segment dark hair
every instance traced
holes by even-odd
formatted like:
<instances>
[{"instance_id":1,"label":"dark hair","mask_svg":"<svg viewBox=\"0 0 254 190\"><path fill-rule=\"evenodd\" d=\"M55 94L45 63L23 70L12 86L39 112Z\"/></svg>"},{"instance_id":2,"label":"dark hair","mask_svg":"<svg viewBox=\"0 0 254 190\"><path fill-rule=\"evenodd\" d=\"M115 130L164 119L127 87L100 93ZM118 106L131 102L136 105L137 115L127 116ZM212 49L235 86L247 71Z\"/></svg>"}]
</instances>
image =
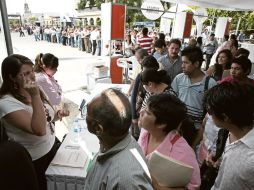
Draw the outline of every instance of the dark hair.
<instances>
[{"instance_id":1,"label":"dark hair","mask_svg":"<svg viewBox=\"0 0 254 190\"><path fill-rule=\"evenodd\" d=\"M58 60L57 56L56 58L53 54L48 53L44 54L41 53L36 56L34 70L35 72L39 72L43 71L43 65L44 65L48 68L57 68L59 64Z\"/></svg>"},{"instance_id":2,"label":"dark hair","mask_svg":"<svg viewBox=\"0 0 254 190\"><path fill-rule=\"evenodd\" d=\"M187 108L185 104L177 97L171 94L167 93L161 93L161 94L149 96L148 103L147 105L150 111L154 114L156 118L155 122L158 124L166 124L165 133L169 133L171 131L177 129L180 125L180 127L179 131L182 132L182 135L186 140L190 146L191 146L196 135L196 131L193 122L190 121L187 115Z\"/></svg>"},{"instance_id":3,"label":"dark hair","mask_svg":"<svg viewBox=\"0 0 254 190\"><path fill-rule=\"evenodd\" d=\"M148 28L144 27L142 30L142 34L145 36L147 36L148 32Z\"/></svg>"},{"instance_id":4,"label":"dark hair","mask_svg":"<svg viewBox=\"0 0 254 190\"><path fill-rule=\"evenodd\" d=\"M22 66L25 65L29 65L33 67L33 63L28 57L18 54L12 54L4 59L2 63L2 70L1 68L3 82L1 87L0 90L0 97L1 97L7 94L11 94L13 97L22 102L26 104L28 103L26 97L22 96L24 95L19 94L19 88L15 82L9 77L11 77L15 78L18 74L19 73ZM46 97L44 93L40 90L40 96L43 102L44 101L45 101L50 104Z\"/></svg>"},{"instance_id":5,"label":"dark hair","mask_svg":"<svg viewBox=\"0 0 254 190\"><path fill-rule=\"evenodd\" d=\"M96 105L92 111L92 112L94 119L98 120L99 122L103 127L110 135L115 136L123 135L127 133L131 124L132 115L131 114L131 106L129 101L127 97L120 91L116 89L111 88L102 92L100 97L101 99L100 103ZM112 99L116 99L114 100L117 101L121 102L122 106L125 107L121 110L121 114L116 108L116 107L112 101Z\"/></svg>"},{"instance_id":6,"label":"dark hair","mask_svg":"<svg viewBox=\"0 0 254 190\"><path fill-rule=\"evenodd\" d=\"M233 59L232 63L236 63L236 64L240 65L246 75L249 75L251 71L252 64L250 60L246 57L244 56L240 56L240 57Z\"/></svg>"},{"instance_id":7,"label":"dark hair","mask_svg":"<svg viewBox=\"0 0 254 190\"><path fill-rule=\"evenodd\" d=\"M159 64L155 58L151 55L146 56L142 61L141 64L142 69L145 68L152 68L156 70L160 69L159 68Z\"/></svg>"},{"instance_id":8,"label":"dark hair","mask_svg":"<svg viewBox=\"0 0 254 190\"><path fill-rule=\"evenodd\" d=\"M140 57L142 61L145 57L149 55L147 51L147 50L140 48L139 48L134 52L137 53Z\"/></svg>"},{"instance_id":9,"label":"dark hair","mask_svg":"<svg viewBox=\"0 0 254 190\"><path fill-rule=\"evenodd\" d=\"M155 41L154 46L156 48L162 48L166 47L165 40L159 39Z\"/></svg>"},{"instance_id":10,"label":"dark hair","mask_svg":"<svg viewBox=\"0 0 254 190\"><path fill-rule=\"evenodd\" d=\"M201 46L203 44L202 39L202 38L203 37L199 36L196 41L197 41L197 43Z\"/></svg>"},{"instance_id":11,"label":"dark hair","mask_svg":"<svg viewBox=\"0 0 254 190\"><path fill-rule=\"evenodd\" d=\"M168 42L167 46L169 47L172 43L179 45L179 49L181 46L181 41L178 39L172 39Z\"/></svg>"},{"instance_id":12,"label":"dark hair","mask_svg":"<svg viewBox=\"0 0 254 190\"><path fill-rule=\"evenodd\" d=\"M250 51L244 48L239 48L236 53L235 57L242 56L246 56L248 59L248 57L250 53Z\"/></svg>"},{"instance_id":13,"label":"dark hair","mask_svg":"<svg viewBox=\"0 0 254 190\"><path fill-rule=\"evenodd\" d=\"M220 51L216 57L216 63L218 63L218 59L220 54L222 53L226 54L226 55L228 59L227 58L228 61L225 66L225 69L230 69L231 67L232 62L233 58L233 56L230 50L226 49L224 49Z\"/></svg>"},{"instance_id":14,"label":"dark hair","mask_svg":"<svg viewBox=\"0 0 254 190\"><path fill-rule=\"evenodd\" d=\"M141 80L142 84L148 84L148 82L153 82L157 84L163 83L167 84L171 84L171 80L170 77L165 70L158 70L160 71L153 69L148 69L144 70L141 74Z\"/></svg>"},{"instance_id":15,"label":"dark hair","mask_svg":"<svg viewBox=\"0 0 254 190\"><path fill-rule=\"evenodd\" d=\"M231 82L224 82L219 85L215 86L209 90L204 99L204 104L208 110L209 114L213 115L214 114L218 119L223 120L225 119L225 114L229 118L231 122L241 129L253 126L254 112L254 89L253 85L243 83Z\"/></svg>"},{"instance_id":16,"label":"dark hair","mask_svg":"<svg viewBox=\"0 0 254 190\"><path fill-rule=\"evenodd\" d=\"M165 41L165 34L163 33L159 33L158 36L159 36L159 40L161 40Z\"/></svg>"},{"instance_id":17,"label":"dark hair","mask_svg":"<svg viewBox=\"0 0 254 190\"><path fill-rule=\"evenodd\" d=\"M229 35L224 35L225 42L226 41L230 40L229 39Z\"/></svg>"},{"instance_id":18,"label":"dark hair","mask_svg":"<svg viewBox=\"0 0 254 190\"><path fill-rule=\"evenodd\" d=\"M197 61L199 64L199 68L200 68L204 59L203 58L203 54L200 48L199 47L195 47L189 46L190 47L186 47L182 52L181 56L186 56L191 62L193 64Z\"/></svg>"},{"instance_id":19,"label":"dark hair","mask_svg":"<svg viewBox=\"0 0 254 190\"><path fill-rule=\"evenodd\" d=\"M0 91L0 97L9 93L17 99L23 102L25 101L25 97L19 94L18 91L19 90L16 83L11 79L11 77L15 78L18 74L19 73L22 66L25 65L29 65L33 66L33 62L28 58L22 55L17 54L13 54L7 57L3 60L1 69L3 82Z\"/></svg>"}]
</instances>

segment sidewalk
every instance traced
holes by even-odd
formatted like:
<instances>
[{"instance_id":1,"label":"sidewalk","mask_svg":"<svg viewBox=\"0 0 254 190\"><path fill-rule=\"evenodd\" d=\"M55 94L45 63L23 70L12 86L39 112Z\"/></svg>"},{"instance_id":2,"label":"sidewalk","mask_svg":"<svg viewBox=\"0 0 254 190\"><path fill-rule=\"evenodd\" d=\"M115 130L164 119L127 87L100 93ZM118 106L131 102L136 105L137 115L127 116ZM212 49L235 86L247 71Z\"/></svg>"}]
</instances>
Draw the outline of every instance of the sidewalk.
<instances>
[{"instance_id":1,"label":"sidewalk","mask_svg":"<svg viewBox=\"0 0 254 190\"><path fill-rule=\"evenodd\" d=\"M62 88L63 92L63 101L68 102L70 109L70 116L65 118L61 121L56 122L56 133L57 137L61 140L63 135L67 133L71 126L74 119L79 113L78 107L82 100L82 96L86 93L87 79L87 73L93 72L93 67L96 66L105 64L106 57L94 56L78 50L78 48L73 48L69 46L64 46L61 44L51 43L44 41L35 41L33 35L29 36L26 33L26 36L21 38L19 37L19 33L11 33L12 40L14 53L24 55L29 57L33 62L37 54L42 53L51 53L59 58L59 65L58 70L55 76Z\"/></svg>"}]
</instances>

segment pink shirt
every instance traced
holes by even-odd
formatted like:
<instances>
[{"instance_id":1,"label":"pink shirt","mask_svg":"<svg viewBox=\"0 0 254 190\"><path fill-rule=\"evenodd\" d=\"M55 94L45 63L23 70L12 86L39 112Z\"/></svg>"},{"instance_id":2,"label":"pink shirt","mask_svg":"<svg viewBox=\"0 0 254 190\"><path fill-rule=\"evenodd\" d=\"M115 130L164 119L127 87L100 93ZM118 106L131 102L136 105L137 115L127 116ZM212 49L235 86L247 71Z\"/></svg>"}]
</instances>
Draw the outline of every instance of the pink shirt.
<instances>
[{"instance_id":1,"label":"pink shirt","mask_svg":"<svg viewBox=\"0 0 254 190\"><path fill-rule=\"evenodd\" d=\"M194 168L192 176L190 181L188 185L187 184L188 189L193 190L200 186L201 182L200 175L200 171L196 157L196 156L192 148L191 148L183 137L181 137L177 140L173 146L172 147L171 141L175 136L178 133L175 131L171 131L165 138L163 142L156 148L157 151L167 156L178 160L184 163L193 167ZM141 147L143 152L149 160L150 155L151 154L147 155L148 145L150 133L142 128L141 133L138 142Z\"/></svg>"},{"instance_id":2,"label":"pink shirt","mask_svg":"<svg viewBox=\"0 0 254 190\"><path fill-rule=\"evenodd\" d=\"M224 82L230 82L237 81L233 79L232 76L227 76L229 77L226 77L217 83L219 83L220 84ZM250 83L254 86L254 80L249 78Z\"/></svg>"},{"instance_id":3,"label":"pink shirt","mask_svg":"<svg viewBox=\"0 0 254 190\"><path fill-rule=\"evenodd\" d=\"M54 78L55 77L50 77L46 74L41 72L35 74L36 78L36 80L38 84L43 90L48 97L50 102L53 106L55 108L60 105L61 100L62 96L62 90L59 84L58 83Z\"/></svg>"}]
</instances>

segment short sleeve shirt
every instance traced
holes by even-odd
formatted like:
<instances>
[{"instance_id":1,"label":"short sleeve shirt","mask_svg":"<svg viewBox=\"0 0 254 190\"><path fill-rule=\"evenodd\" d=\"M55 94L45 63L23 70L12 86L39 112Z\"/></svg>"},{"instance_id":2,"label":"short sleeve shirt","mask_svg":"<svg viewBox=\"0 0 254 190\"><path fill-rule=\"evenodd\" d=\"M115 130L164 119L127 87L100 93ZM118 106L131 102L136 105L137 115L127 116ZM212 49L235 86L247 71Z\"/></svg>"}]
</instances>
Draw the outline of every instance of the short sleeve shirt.
<instances>
[{"instance_id":1,"label":"short sleeve shirt","mask_svg":"<svg viewBox=\"0 0 254 190\"><path fill-rule=\"evenodd\" d=\"M33 111L31 106L25 104L16 99L10 95L4 95L0 100L0 117L4 127L5 127L8 137L12 140L19 143L25 147L30 154L32 158L32 160L36 160L40 158L49 152L53 146L55 139L55 134L51 134L50 126L46 126L46 135L42 136L37 136L24 131L6 122L3 117L10 113L17 111L22 110L26 111L32 114ZM54 117L54 111L52 107L47 104L45 104L46 108L49 110L49 114L53 119Z\"/></svg>"}]
</instances>

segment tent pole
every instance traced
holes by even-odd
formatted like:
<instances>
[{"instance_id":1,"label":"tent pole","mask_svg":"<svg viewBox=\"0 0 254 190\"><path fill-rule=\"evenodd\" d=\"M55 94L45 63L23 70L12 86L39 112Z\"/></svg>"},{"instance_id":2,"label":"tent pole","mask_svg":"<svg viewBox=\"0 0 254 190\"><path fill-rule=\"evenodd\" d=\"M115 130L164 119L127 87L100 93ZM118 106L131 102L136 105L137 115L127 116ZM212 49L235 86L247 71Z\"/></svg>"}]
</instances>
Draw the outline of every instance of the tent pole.
<instances>
[{"instance_id":1,"label":"tent pole","mask_svg":"<svg viewBox=\"0 0 254 190\"><path fill-rule=\"evenodd\" d=\"M171 36L172 39L174 35L174 29L175 25L176 15L178 11L178 2L176 5L176 9L175 16L172 29Z\"/></svg>"}]
</instances>

